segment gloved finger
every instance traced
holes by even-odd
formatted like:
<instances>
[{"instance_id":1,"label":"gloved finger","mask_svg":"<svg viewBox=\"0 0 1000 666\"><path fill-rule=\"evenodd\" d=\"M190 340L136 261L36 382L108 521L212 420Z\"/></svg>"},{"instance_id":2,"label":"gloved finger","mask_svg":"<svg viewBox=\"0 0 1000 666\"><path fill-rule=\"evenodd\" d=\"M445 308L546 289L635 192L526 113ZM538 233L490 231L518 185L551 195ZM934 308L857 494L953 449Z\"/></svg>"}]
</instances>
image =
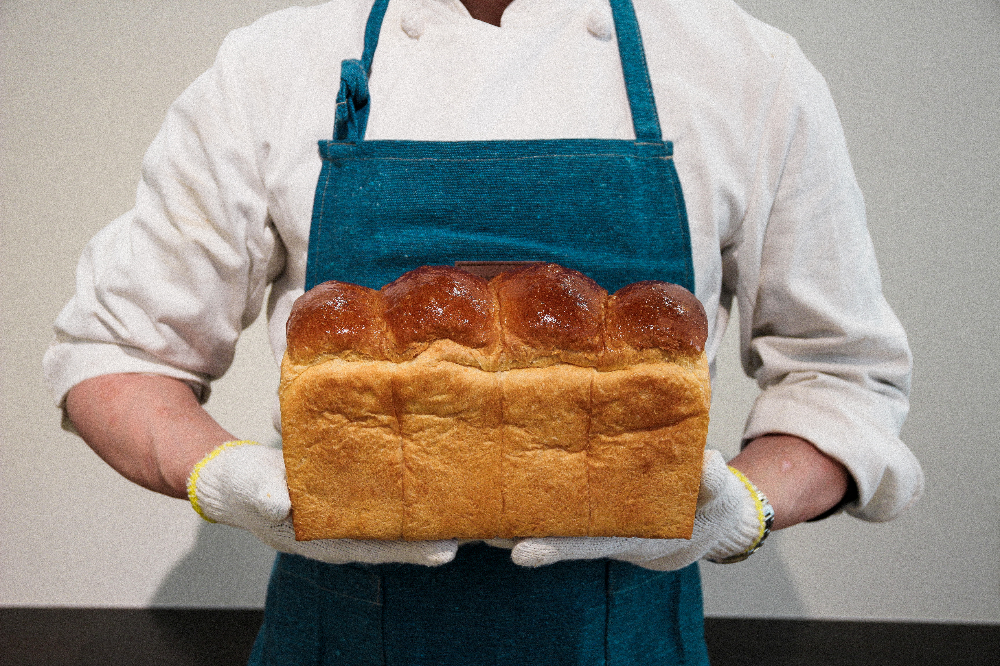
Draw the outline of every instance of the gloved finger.
<instances>
[{"instance_id":1,"label":"gloved finger","mask_svg":"<svg viewBox=\"0 0 1000 666\"><path fill-rule=\"evenodd\" d=\"M291 510L291 502L282 466L282 471L281 475L273 474L261 480L252 497L252 502L261 517L274 523L281 522L288 518Z\"/></svg>"},{"instance_id":2,"label":"gloved finger","mask_svg":"<svg viewBox=\"0 0 1000 666\"><path fill-rule=\"evenodd\" d=\"M261 541L277 550L332 564L360 563L371 564L396 563L408 563L429 566L439 566L454 559L459 544L456 540L406 542L397 541L336 539L303 541L296 541L291 520L286 520L278 524L259 528L253 531Z\"/></svg>"},{"instance_id":3,"label":"gloved finger","mask_svg":"<svg viewBox=\"0 0 1000 666\"><path fill-rule=\"evenodd\" d=\"M650 563L672 556L687 549L691 546L691 541L684 539L645 539L637 538L628 540L628 548L613 558L645 566Z\"/></svg>"},{"instance_id":4,"label":"gloved finger","mask_svg":"<svg viewBox=\"0 0 1000 666\"><path fill-rule=\"evenodd\" d=\"M209 520L247 529L260 523L278 523L289 515L291 505L288 494L282 452L250 441L241 440L226 443L213 451L195 466L188 483L189 497L196 511Z\"/></svg>"},{"instance_id":5,"label":"gloved finger","mask_svg":"<svg viewBox=\"0 0 1000 666\"><path fill-rule=\"evenodd\" d=\"M254 526L256 527L249 529L260 541L280 552L295 554L299 554L299 542L296 541L293 527L290 519L286 519L275 524Z\"/></svg>"},{"instance_id":6,"label":"gloved finger","mask_svg":"<svg viewBox=\"0 0 1000 666\"><path fill-rule=\"evenodd\" d=\"M453 560L457 551L457 540L412 542L338 539L300 542L296 543L296 553L304 556L329 563L337 564L358 562L367 564L406 563L427 566L440 566Z\"/></svg>"},{"instance_id":7,"label":"gloved finger","mask_svg":"<svg viewBox=\"0 0 1000 666\"><path fill-rule=\"evenodd\" d=\"M543 538L529 538L519 541L512 550L511 559L517 565L529 567L538 567L564 560L597 559L619 555L626 551L629 539L613 537L547 537Z\"/></svg>"},{"instance_id":8,"label":"gloved finger","mask_svg":"<svg viewBox=\"0 0 1000 666\"><path fill-rule=\"evenodd\" d=\"M746 513L751 519L755 513L752 495L745 485L728 466L721 454L714 451L706 451L701 485L695 519L694 528L696 535L699 531L710 530L718 532L721 527L723 533L730 531L724 527Z\"/></svg>"},{"instance_id":9,"label":"gloved finger","mask_svg":"<svg viewBox=\"0 0 1000 666\"><path fill-rule=\"evenodd\" d=\"M415 564L427 566L439 566L454 560L458 547L458 540L450 540L426 541L395 541L357 540L351 542L351 548L364 555L364 561L371 563L381 563L398 562Z\"/></svg>"},{"instance_id":10,"label":"gloved finger","mask_svg":"<svg viewBox=\"0 0 1000 666\"><path fill-rule=\"evenodd\" d=\"M620 558L647 569L662 571L672 571L680 569L700 559L703 554L704 546L698 542L681 539L670 539L668 540L644 540L653 542Z\"/></svg>"},{"instance_id":11,"label":"gloved finger","mask_svg":"<svg viewBox=\"0 0 1000 666\"><path fill-rule=\"evenodd\" d=\"M697 504L698 509L702 509L706 505L714 501L721 491L726 488L731 479L732 475L724 458L720 452L714 450L706 449L703 456L703 464Z\"/></svg>"}]
</instances>

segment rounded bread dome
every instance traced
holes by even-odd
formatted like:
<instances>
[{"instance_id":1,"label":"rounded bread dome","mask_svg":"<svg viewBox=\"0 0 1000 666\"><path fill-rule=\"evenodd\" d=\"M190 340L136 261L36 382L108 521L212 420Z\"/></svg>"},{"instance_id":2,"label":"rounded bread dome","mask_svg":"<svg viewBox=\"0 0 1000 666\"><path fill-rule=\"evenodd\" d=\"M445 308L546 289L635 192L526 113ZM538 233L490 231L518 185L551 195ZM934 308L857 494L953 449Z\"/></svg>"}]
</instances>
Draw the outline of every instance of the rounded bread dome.
<instances>
[{"instance_id":1,"label":"rounded bread dome","mask_svg":"<svg viewBox=\"0 0 1000 666\"><path fill-rule=\"evenodd\" d=\"M286 324L287 350L290 359L296 363L307 363L324 356L348 354L380 359L385 357L385 328L382 313L381 293L366 287L338 281L330 281L315 286L296 300Z\"/></svg>"},{"instance_id":2,"label":"rounded bread dome","mask_svg":"<svg viewBox=\"0 0 1000 666\"><path fill-rule=\"evenodd\" d=\"M495 322L495 307L488 281L461 269L449 266L425 266L409 272L382 288L386 325L394 340L396 353L404 357L411 357L436 340L447 339L470 348L479 349L494 343L497 337Z\"/></svg>"},{"instance_id":3,"label":"rounded bread dome","mask_svg":"<svg viewBox=\"0 0 1000 666\"><path fill-rule=\"evenodd\" d=\"M622 349L628 347L636 350L659 349L670 353L686 355L696 355L702 353L707 337L707 319L703 306L693 294L679 285L658 281L642 281L625 286L609 298L607 316L607 345L609 349Z\"/></svg>"},{"instance_id":4,"label":"rounded bread dome","mask_svg":"<svg viewBox=\"0 0 1000 666\"><path fill-rule=\"evenodd\" d=\"M296 300L287 324L288 354L293 363L305 363L325 357L338 356L402 361L414 358L437 341L450 341L451 358L493 370L560 363L610 368L659 357L692 357L702 354L708 333L704 308L695 296L681 286L657 280L632 283L611 295L583 273L551 263L538 263L486 279L453 266L425 266L408 272L379 291L335 280L318 285Z\"/></svg>"}]
</instances>

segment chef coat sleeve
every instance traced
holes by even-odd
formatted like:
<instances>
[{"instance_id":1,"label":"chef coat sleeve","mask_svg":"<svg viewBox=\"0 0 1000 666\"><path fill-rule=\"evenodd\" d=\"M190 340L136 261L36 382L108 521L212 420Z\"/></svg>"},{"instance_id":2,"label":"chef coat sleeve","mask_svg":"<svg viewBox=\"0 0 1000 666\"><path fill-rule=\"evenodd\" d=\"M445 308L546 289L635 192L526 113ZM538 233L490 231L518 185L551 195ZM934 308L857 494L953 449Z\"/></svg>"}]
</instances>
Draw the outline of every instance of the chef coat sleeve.
<instances>
[{"instance_id":1,"label":"chef coat sleeve","mask_svg":"<svg viewBox=\"0 0 1000 666\"><path fill-rule=\"evenodd\" d=\"M904 330L883 296L880 275L866 221L864 203L851 166L840 120L825 82L796 46L774 96L760 151L754 197L744 221L738 243L725 254L727 289L736 294L740 317L742 367L763 389L749 415L743 442L768 433L784 433L802 437L845 465L856 482L859 497L845 509L862 520L888 521L915 501L923 490L921 465L898 437L907 410L912 360Z\"/></svg>"},{"instance_id":2,"label":"chef coat sleeve","mask_svg":"<svg viewBox=\"0 0 1000 666\"><path fill-rule=\"evenodd\" d=\"M78 264L75 294L57 317L54 340L43 359L45 378L56 403L61 405L70 387L83 380L108 373L155 373L178 378L190 384L204 401L211 380L222 375L232 362L237 336L259 315L269 282L283 269L284 251L268 216L267 198L259 167L266 158L266 144L258 137L267 107L266 69L254 62L257 49L237 32L225 41L212 68L196 80L169 109L163 125L144 158L134 208L100 231L87 245Z\"/></svg>"}]
</instances>

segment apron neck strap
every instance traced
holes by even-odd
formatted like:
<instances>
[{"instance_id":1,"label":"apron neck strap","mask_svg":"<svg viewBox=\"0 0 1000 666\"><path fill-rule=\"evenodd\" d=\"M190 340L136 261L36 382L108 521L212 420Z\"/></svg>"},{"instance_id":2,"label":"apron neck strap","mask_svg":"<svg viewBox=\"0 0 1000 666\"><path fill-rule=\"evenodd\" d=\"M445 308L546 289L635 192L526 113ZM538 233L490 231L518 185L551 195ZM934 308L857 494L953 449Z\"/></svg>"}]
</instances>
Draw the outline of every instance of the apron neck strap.
<instances>
[{"instance_id":1,"label":"apron neck strap","mask_svg":"<svg viewBox=\"0 0 1000 666\"><path fill-rule=\"evenodd\" d=\"M382 24L389 0L376 0L370 12L366 25L362 58L342 60L340 86L337 97L333 141L357 143L364 140L370 108L368 82Z\"/></svg>"},{"instance_id":2,"label":"apron neck strap","mask_svg":"<svg viewBox=\"0 0 1000 666\"><path fill-rule=\"evenodd\" d=\"M364 42L364 48L361 60L366 77L370 75L372 62L379 37L382 23L387 9L389 0L375 0L367 21Z\"/></svg>"},{"instance_id":3,"label":"apron neck strap","mask_svg":"<svg viewBox=\"0 0 1000 666\"><path fill-rule=\"evenodd\" d=\"M610 0L623 74L637 142L662 142L662 135L637 18L631 0ZM383 20L390 0L375 0L366 25L363 54L360 60L345 60L342 65L342 80L337 102L337 112L334 135L335 140L361 141L364 137L369 109L367 83Z\"/></svg>"},{"instance_id":4,"label":"apron neck strap","mask_svg":"<svg viewBox=\"0 0 1000 666\"><path fill-rule=\"evenodd\" d=\"M625 84L631 111L636 140L642 142L662 142L662 135L639 26L631 0L609 0L615 24L616 35Z\"/></svg>"}]
</instances>

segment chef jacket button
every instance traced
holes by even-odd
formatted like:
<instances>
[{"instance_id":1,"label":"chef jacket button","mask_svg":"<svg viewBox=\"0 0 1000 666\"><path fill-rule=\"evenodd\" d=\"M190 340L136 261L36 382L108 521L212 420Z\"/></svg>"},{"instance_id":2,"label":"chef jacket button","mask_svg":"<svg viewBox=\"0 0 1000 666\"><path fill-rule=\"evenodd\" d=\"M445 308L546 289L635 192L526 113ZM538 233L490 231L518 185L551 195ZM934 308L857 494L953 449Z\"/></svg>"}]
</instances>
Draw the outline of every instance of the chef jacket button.
<instances>
[{"instance_id":1,"label":"chef jacket button","mask_svg":"<svg viewBox=\"0 0 1000 666\"><path fill-rule=\"evenodd\" d=\"M422 12L418 9L412 9L404 12L401 21L401 28L411 39L419 39L425 31L426 27L426 20Z\"/></svg>"},{"instance_id":2,"label":"chef jacket button","mask_svg":"<svg viewBox=\"0 0 1000 666\"><path fill-rule=\"evenodd\" d=\"M608 41L613 37L614 33L613 19L608 7L593 7L588 15L587 20L587 29L592 35L602 41Z\"/></svg>"}]
</instances>

